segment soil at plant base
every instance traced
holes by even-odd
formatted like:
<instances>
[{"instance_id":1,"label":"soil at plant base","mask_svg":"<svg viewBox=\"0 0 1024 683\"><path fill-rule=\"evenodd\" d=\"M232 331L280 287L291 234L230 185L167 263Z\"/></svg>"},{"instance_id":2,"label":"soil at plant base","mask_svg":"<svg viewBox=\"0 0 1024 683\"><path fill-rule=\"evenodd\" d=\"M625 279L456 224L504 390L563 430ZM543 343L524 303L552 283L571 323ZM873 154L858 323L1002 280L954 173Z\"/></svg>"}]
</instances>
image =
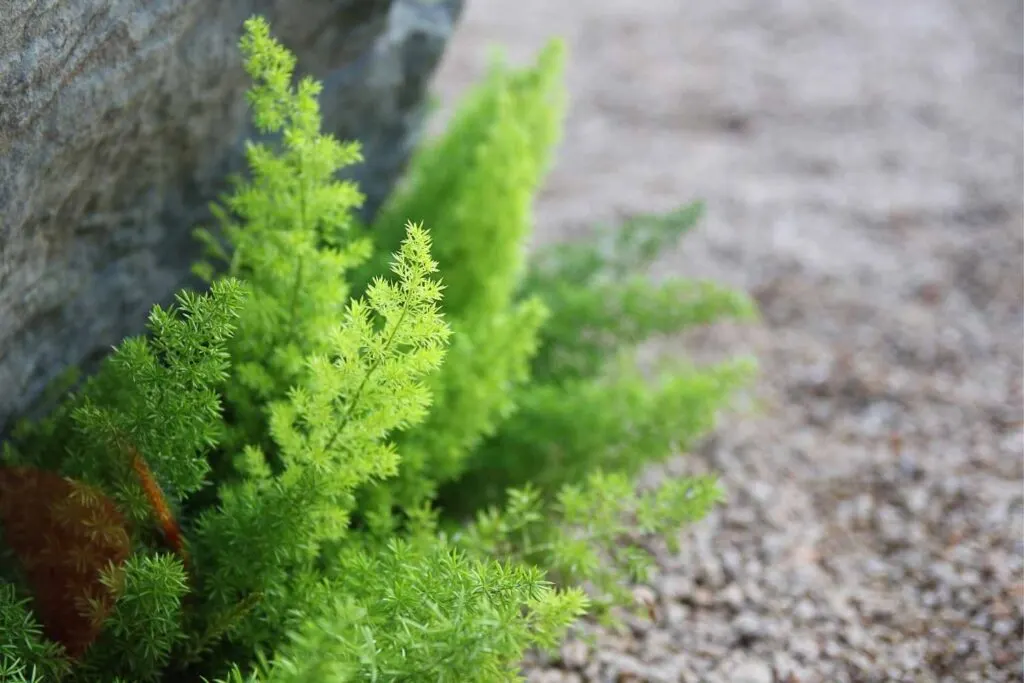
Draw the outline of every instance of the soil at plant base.
<instances>
[{"instance_id":1,"label":"soil at plant base","mask_svg":"<svg viewBox=\"0 0 1024 683\"><path fill-rule=\"evenodd\" d=\"M763 366L757 393L768 407L759 414L735 418L700 448L651 477L717 470L730 491L729 505L685 533L684 553L661 556L657 578L636 592L656 605L654 623L635 622L627 633L598 632L598 649L569 641L558 658L527 662L531 681L693 681L742 683L876 681L1019 681L1023 679L1022 360L1024 241L1022 234L1022 4L1017 0L724 0L700 3L675 0L552 2L548 0L468 0L467 15L446 57L437 86L448 104L483 72L489 45L500 44L517 63L528 60L550 35L564 35L572 49L567 78L572 101L561 157L537 205L540 241L585 236L590 226L636 212L668 210L696 197L706 199L710 213L698 232L659 264L655 275L682 274L728 281L753 293L763 308L763 322L748 327L720 326L662 344L661 349L713 359L720 350L755 353Z\"/></svg>"}]
</instances>

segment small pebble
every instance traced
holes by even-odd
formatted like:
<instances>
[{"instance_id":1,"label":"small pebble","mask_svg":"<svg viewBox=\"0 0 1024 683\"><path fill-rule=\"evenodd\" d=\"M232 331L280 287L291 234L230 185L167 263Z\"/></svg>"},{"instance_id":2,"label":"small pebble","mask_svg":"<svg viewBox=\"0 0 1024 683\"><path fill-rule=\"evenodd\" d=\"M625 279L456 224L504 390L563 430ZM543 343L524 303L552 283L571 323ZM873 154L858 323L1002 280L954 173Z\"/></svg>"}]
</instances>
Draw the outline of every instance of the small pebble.
<instances>
[{"instance_id":1,"label":"small pebble","mask_svg":"<svg viewBox=\"0 0 1024 683\"><path fill-rule=\"evenodd\" d=\"M719 597L721 603L728 605L732 609L740 609L744 603L745 599L742 588L737 583L732 583L722 591Z\"/></svg>"},{"instance_id":2,"label":"small pebble","mask_svg":"<svg viewBox=\"0 0 1024 683\"><path fill-rule=\"evenodd\" d=\"M564 666L571 669L581 668L586 665L590 652L589 646L585 643L579 640L570 640L561 646L560 653L561 661Z\"/></svg>"},{"instance_id":3,"label":"small pebble","mask_svg":"<svg viewBox=\"0 0 1024 683\"><path fill-rule=\"evenodd\" d=\"M748 660L733 666L728 672L729 680L733 683L773 683L774 679L774 674L770 665L764 662L752 660Z\"/></svg>"}]
</instances>

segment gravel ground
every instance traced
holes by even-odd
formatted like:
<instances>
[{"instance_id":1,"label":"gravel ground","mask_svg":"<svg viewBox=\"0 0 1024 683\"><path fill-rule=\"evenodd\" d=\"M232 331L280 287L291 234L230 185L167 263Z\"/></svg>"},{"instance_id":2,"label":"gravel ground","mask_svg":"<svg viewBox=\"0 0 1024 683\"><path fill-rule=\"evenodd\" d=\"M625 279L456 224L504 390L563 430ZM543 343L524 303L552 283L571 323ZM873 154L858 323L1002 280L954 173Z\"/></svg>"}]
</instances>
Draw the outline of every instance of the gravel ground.
<instances>
[{"instance_id":1,"label":"gravel ground","mask_svg":"<svg viewBox=\"0 0 1024 683\"><path fill-rule=\"evenodd\" d=\"M765 408L758 414L733 419L696 452L670 463L668 473L719 471L731 495L727 506L686 532L683 554L663 557L652 585L636 587L638 599L653 603L656 620L616 634L589 627L600 647L569 641L559 658L527 665L533 681L796 683L856 681L1022 681L1024 649L1024 446L1021 403L1024 246L1022 227L1022 8L1020 0L720 0L714 3L516 0L472 0L437 82L447 102L478 77L490 44L502 44L515 60L525 60L551 35L564 35L572 46L568 82L573 101L560 160L537 206L541 241L585 234L587 226L633 212L668 209L699 196L711 211L699 232L659 264L658 272L713 277L748 289L762 305L763 322L744 328L721 326L666 343L667 349L712 359L719 350L756 353L764 369L757 390Z\"/></svg>"}]
</instances>

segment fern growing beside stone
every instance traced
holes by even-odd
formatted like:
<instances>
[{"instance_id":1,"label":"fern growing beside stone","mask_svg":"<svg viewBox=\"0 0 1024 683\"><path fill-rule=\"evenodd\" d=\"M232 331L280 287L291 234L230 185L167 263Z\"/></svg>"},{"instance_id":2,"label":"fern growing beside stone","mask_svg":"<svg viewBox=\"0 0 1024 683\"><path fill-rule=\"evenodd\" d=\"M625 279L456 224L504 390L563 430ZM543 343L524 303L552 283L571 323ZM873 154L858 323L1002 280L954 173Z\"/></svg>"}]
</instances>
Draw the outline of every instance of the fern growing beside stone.
<instances>
[{"instance_id":1,"label":"fern growing beside stone","mask_svg":"<svg viewBox=\"0 0 1024 683\"><path fill-rule=\"evenodd\" d=\"M122 342L99 371L44 421L22 424L5 447L0 475L0 679L16 681L453 681L514 681L525 649L554 646L586 611L628 601L622 582L642 576L649 563L637 537L675 539L680 524L697 520L723 496L713 477L670 481L654 492L635 494L631 475L700 435L751 372L747 361L668 372L651 387L628 362L631 348L649 336L752 311L746 298L705 283L648 284L639 269L693 219L642 223L618 234L616 249L571 245L528 260L531 201L550 159L562 110L560 43L551 44L532 67L517 71L499 65L464 106L444 137L420 150L406 183L371 227L359 228L350 214L362 199L355 185L336 180L335 171L359 159L359 148L321 133L315 80L292 81L295 59L272 38L265 20L248 20L241 46L254 85L248 97L257 127L280 141L248 146L250 172L214 210L220 225L198 231L208 256L195 270L211 283L207 293L181 292L176 307L152 310L148 335ZM45 578L63 577L55 591Z\"/></svg>"}]
</instances>

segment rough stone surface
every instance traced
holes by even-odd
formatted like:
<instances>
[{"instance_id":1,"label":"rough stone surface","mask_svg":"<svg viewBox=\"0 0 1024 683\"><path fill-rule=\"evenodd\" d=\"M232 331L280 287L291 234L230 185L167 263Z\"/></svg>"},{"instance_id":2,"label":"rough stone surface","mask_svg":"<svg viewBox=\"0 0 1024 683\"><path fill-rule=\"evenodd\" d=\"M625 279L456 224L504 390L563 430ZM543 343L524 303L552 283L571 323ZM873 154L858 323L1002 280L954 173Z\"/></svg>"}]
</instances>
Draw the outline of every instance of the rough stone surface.
<instances>
[{"instance_id":1,"label":"rough stone surface","mask_svg":"<svg viewBox=\"0 0 1024 683\"><path fill-rule=\"evenodd\" d=\"M681 554L659 553L656 620L648 630L612 634L588 624L598 643L581 663L580 648L566 646L561 662L530 661L527 670L562 670L539 680L821 683L992 683L1024 680L1024 444L1021 401L1024 257L1022 4L1003 0L720 0L716 2L494 0L470 5L437 79L447 100L478 77L488 43L506 44L515 59L526 59L553 33L569 39L571 111L560 159L537 206L541 242L585 234L588 226L632 212L666 210L699 196L709 204L708 220L656 269L727 281L753 292L763 309L760 325L716 327L653 347L707 361L724 353L753 352L761 360L760 413L735 415L700 448L650 476L719 472L729 492L728 504L686 532Z\"/></svg>"},{"instance_id":2,"label":"rough stone surface","mask_svg":"<svg viewBox=\"0 0 1024 683\"><path fill-rule=\"evenodd\" d=\"M417 136L426 100L426 87L461 10L462 0L171 0L151 4L129 0L0 0L0 429L35 399L46 383L68 364L88 364L127 335L141 332L148 309L187 282L188 267L196 252L189 229L207 218L207 204L226 188L225 177L244 168L241 144L251 134L244 97L248 82L236 47L244 19L258 12L270 20L274 34L299 56L299 71L323 80L325 128L341 138L362 140L367 161L352 172L368 197L364 211L372 213L392 187Z\"/></svg>"}]
</instances>

